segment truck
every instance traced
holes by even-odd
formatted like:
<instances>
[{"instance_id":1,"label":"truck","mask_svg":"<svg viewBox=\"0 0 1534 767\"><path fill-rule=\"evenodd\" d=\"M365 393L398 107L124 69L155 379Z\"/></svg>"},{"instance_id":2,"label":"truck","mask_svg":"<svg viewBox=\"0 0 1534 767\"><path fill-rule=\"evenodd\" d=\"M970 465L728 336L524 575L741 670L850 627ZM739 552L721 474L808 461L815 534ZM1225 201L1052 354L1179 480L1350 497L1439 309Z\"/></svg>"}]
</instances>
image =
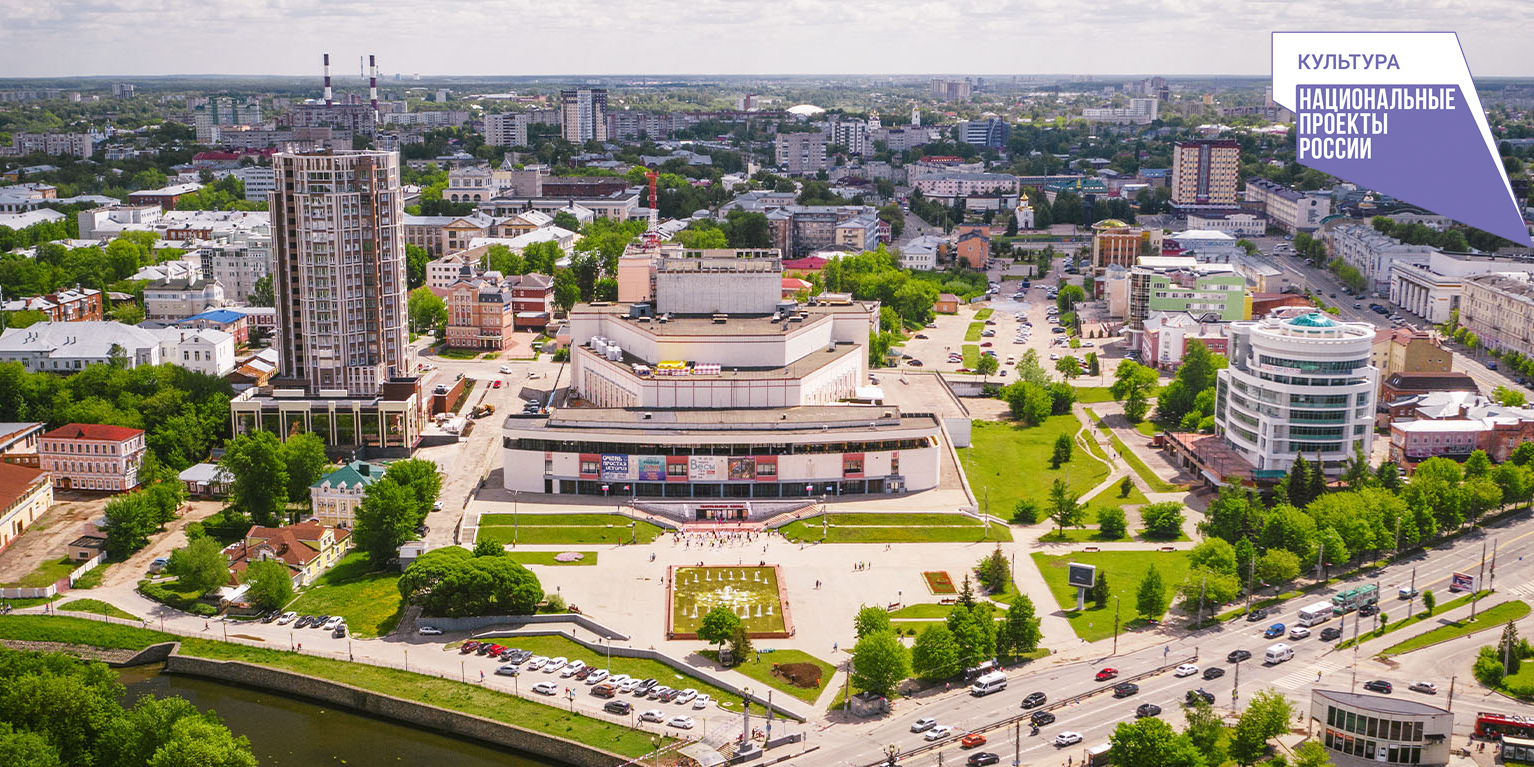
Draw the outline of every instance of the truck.
<instances>
[{"instance_id":1,"label":"truck","mask_svg":"<svg viewBox=\"0 0 1534 767\"><path fill-rule=\"evenodd\" d=\"M1377 603L1379 598L1379 591L1376 585L1370 584L1349 589L1335 595L1331 599L1334 614L1339 616L1356 610L1366 605L1373 605Z\"/></svg>"},{"instance_id":2,"label":"truck","mask_svg":"<svg viewBox=\"0 0 1534 767\"><path fill-rule=\"evenodd\" d=\"M982 697L991 693L1000 691L1005 689L1007 685L1007 675L1000 671L993 671L983 675L976 679L970 690L971 696Z\"/></svg>"},{"instance_id":3,"label":"truck","mask_svg":"<svg viewBox=\"0 0 1534 767\"><path fill-rule=\"evenodd\" d=\"M1264 661L1266 665L1275 665L1292 659L1294 655L1292 648L1286 644L1282 643L1271 645L1265 652Z\"/></svg>"},{"instance_id":4,"label":"truck","mask_svg":"<svg viewBox=\"0 0 1534 767\"><path fill-rule=\"evenodd\" d=\"M1322 601L1301 609L1298 613L1297 623L1301 626L1310 627L1330 620L1334 615L1334 604L1329 601Z\"/></svg>"}]
</instances>

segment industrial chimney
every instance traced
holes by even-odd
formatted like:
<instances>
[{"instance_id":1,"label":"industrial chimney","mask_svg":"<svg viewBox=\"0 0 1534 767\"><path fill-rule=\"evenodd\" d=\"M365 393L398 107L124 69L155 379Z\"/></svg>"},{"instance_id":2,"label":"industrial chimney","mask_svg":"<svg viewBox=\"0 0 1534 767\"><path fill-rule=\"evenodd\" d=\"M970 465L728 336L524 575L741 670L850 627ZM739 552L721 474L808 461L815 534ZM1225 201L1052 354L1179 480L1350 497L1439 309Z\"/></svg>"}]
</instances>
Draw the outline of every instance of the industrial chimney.
<instances>
[{"instance_id":1,"label":"industrial chimney","mask_svg":"<svg viewBox=\"0 0 1534 767\"><path fill-rule=\"evenodd\" d=\"M333 105L333 96L330 69L330 54L323 54L324 70L324 102L327 107Z\"/></svg>"},{"instance_id":2,"label":"industrial chimney","mask_svg":"<svg viewBox=\"0 0 1534 767\"><path fill-rule=\"evenodd\" d=\"M369 70L369 91L371 108L376 123L378 116L377 73L375 55L369 54L368 58Z\"/></svg>"}]
</instances>

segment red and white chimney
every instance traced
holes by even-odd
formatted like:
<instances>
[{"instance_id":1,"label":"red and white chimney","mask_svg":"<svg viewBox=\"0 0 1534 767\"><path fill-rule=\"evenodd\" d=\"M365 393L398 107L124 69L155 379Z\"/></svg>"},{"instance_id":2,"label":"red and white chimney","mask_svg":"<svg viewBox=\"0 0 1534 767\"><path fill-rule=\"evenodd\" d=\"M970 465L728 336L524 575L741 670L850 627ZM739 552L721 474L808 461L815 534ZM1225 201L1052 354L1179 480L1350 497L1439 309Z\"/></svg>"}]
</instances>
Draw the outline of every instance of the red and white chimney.
<instances>
[{"instance_id":1,"label":"red and white chimney","mask_svg":"<svg viewBox=\"0 0 1534 767\"><path fill-rule=\"evenodd\" d=\"M330 107L333 103L333 96L330 69L330 55L326 52L323 56L324 87L323 94L325 105Z\"/></svg>"},{"instance_id":2,"label":"red and white chimney","mask_svg":"<svg viewBox=\"0 0 1534 767\"><path fill-rule=\"evenodd\" d=\"M371 108L376 121L378 113L377 74L377 70L375 56L371 54L368 56L369 70L369 91Z\"/></svg>"}]
</instances>

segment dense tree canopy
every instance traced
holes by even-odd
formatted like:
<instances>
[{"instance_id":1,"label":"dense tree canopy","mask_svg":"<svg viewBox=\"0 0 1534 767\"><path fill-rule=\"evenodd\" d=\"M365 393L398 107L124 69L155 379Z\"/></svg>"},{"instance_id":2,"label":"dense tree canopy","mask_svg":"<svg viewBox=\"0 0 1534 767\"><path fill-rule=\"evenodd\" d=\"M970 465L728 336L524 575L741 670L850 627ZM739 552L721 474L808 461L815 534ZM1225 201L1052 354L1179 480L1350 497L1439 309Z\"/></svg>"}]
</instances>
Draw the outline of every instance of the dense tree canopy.
<instances>
[{"instance_id":1,"label":"dense tree canopy","mask_svg":"<svg viewBox=\"0 0 1534 767\"><path fill-rule=\"evenodd\" d=\"M533 613L544 595L536 575L503 553L487 556L476 556L461 547L451 546L430 551L417 558L405 571L398 584L401 595L409 603L421 605L426 615L456 617L483 615L524 615Z\"/></svg>"}]
</instances>

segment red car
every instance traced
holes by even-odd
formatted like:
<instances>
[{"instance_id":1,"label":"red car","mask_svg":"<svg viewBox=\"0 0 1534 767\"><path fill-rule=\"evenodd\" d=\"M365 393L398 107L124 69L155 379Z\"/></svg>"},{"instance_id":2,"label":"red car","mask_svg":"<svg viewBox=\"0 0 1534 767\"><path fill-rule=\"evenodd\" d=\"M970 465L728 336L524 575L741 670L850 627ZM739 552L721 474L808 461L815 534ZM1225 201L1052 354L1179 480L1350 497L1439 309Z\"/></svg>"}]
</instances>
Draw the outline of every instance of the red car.
<instances>
[{"instance_id":1,"label":"red car","mask_svg":"<svg viewBox=\"0 0 1534 767\"><path fill-rule=\"evenodd\" d=\"M980 746L986 744L986 737L981 734L972 732L963 736L960 743L961 747L966 749Z\"/></svg>"},{"instance_id":2,"label":"red car","mask_svg":"<svg viewBox=\"0 0 1534 767\"><path fill-rule=\"evenodd\" d=\"M981 347L991 347L993 346L992 342L988 341L985 341L980 344Z\"/></svg>"},{"instance_id":3,"label":"red car","mask_svg":"<svg viewBox=\"0 0 1534 767\"><path fill-rule=\"evenodd\" d=\"M1106 681L1116 678L1119 674L1119 670L1109 667L1111 668L1105 668L1097 672L1095 676L1096 681Z\"/></svg>"},{"instance_id":4,"label":"red car","mask_svg":"<svg viewBox=\"0 0 1534 767\"><path fill-rule=\"evenodd\" d=\"M491 644L485 655L498 657L501 652L503 652L506 648L497 644Z\"/></svg>"},{"instance_id":5,"label":"red car","mask_svg":"<svg viewBox=\"0 0 1534 767\"><path fill-rule=\"evenodd\" d=\"M495 389L501 388L501 380L497 379L492 382L492 388L497 388Z\"/></svg>"},{"instance_id":6,"label":"red car","mask_svg":"<svg viewBox=\"0 0 1534 767\"><path fill-rule=\"evenodd\" d=\"M460 651L461 653L466 654L474 652L481 644L479 641L467 641L461 646Z\"/></svg>"}]
</instances>

